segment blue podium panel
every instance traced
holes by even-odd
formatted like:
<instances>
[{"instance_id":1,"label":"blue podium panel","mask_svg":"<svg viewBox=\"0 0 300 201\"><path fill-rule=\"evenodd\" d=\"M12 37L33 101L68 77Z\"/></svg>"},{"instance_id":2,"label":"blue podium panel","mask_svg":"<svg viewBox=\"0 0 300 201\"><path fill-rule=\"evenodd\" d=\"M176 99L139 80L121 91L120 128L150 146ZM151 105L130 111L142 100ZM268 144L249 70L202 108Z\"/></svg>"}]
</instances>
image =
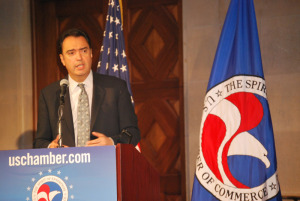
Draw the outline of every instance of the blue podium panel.
<instances>
[{"instance_id":1,"label":"blue podium panel","mask_svg":"<svg viewBox=\"0 0 300 201\"><path fill-rule=\"evenodd\" d=\"M103 147L91 147L71 148L49 149L34 149L22 150L0 151L0 200L7 201L74 201L117 201L117 195L116 160L116 151L114 146L105 146Z\"/></svg>"}]
</instances>

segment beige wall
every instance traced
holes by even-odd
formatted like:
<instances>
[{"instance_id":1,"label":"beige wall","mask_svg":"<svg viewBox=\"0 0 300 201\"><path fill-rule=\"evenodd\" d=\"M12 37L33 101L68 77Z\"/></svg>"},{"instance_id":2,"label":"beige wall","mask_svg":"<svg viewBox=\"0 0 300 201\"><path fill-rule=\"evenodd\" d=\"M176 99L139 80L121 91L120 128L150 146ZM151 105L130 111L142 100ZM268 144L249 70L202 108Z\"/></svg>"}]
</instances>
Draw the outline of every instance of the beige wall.
<instances>
[{"instance_id":1,"label":"beige wall","mask_svg":"<svg viewBox=\"0 0 300 201\"><path fill-rule=\"evenodd\" d=\"M0 67L2 75L1 74L0 89L0 109L1 113L0 118L0 128L1 132L0 137L0 150L7 150L27 148L32 148L32 74L31 54L30 13L30 9L29 0L0 0Z\"/></svg>"},{"instance_id":2,"label":"beige wall","mask_svg":"<svg viewBox=\"0 0 300 201\"><path fill-rule=\"evenodd\" d=\"M281 189L283 195L300 195L300 124L300 54L300 0L254 0L258 26L262 57L263 66L268 92L268 99L270 107L273 124L277 155L279 178ZM199 136L203 102L211 69L223 24L230 1L228 0L183 0L183 30L184 42L185 114L185 120L187 175L187 193L188 201L190 199L195 169L195 163L198 152L199 144Z\"/></svg>"}]
</instances>

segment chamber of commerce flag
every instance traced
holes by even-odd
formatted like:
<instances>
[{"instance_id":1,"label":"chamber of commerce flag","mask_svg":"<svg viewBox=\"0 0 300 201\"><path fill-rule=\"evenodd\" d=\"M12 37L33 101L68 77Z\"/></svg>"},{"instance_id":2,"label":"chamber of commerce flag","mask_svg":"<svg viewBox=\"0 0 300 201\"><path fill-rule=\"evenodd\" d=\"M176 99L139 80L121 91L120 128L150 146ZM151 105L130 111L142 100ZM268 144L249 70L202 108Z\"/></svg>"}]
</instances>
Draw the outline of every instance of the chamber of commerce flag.
<instances>
[{"instance_id":1,"label":"chamber of commerce flag","mask_svg":"<svg viewBox=\"0 0 300 201\"><path fill-rule=\"evenodd\" d=\"M191 201L212 201L216 200L233 201L249 201L268 200L277 201L282 200L277 174L277 165L273 132L262 65L256 20L253 0L232 0L230 4L219 41L205 97L200 132L199 143L200 149L196 164L196 170Z\"/></svg>"}]
</instances>

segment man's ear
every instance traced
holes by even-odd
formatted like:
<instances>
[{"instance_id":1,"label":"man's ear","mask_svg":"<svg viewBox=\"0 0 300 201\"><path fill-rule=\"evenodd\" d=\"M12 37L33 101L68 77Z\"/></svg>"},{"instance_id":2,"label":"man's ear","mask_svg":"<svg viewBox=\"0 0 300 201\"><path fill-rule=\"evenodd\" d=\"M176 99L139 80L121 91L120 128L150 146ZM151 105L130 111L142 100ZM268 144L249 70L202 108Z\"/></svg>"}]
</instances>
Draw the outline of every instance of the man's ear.
<instances>
[{"instance_id":1,"label":"man's ear","mask_svg":"<svg viewBox=\"0 0 300 201\"><path fill-rule=\"evenodd\" d=\"M64 67L65 65L64 58L62 54L59 54L61 62L63 65Z\"/></svg>"}]
</instances>

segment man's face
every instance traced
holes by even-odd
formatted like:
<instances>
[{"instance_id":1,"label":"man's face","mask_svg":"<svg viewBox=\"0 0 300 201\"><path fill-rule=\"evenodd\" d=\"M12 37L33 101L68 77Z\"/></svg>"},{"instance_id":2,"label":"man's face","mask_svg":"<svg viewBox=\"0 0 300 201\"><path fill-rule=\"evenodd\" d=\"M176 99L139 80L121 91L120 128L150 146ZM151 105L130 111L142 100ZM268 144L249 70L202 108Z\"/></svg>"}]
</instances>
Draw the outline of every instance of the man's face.
<instances>
[{"instance_id":1,"label":"man's face","mask_svg":"<svg viewBox=\"0 0 300 201\"><path fill-rule=\"evenodd\" d=\"M80 36L78 37L70 36L66 38L65 38L62 44L62 54L60 54L60 58L62 63L66 68L68 72L72 79L73 79L77 82L82 82L86 79L90 72L92 63L92 51L84 37Z\"/></svg>"}]
</instances>

